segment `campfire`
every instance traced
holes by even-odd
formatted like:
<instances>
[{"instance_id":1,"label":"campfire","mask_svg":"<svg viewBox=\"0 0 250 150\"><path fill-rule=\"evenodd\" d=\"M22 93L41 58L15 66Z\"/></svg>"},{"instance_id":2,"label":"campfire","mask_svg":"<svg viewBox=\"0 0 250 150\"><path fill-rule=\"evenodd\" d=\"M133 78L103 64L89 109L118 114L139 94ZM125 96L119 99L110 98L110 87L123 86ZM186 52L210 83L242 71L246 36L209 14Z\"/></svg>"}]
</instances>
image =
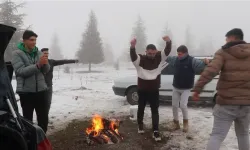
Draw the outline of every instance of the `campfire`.
<instances>
[{"instance_id":1,"label":"campfire","mask_svg":"<svg viewBox=\"0 0 250 150\"><path fill-rule=\"evenodd\" d=\"M118 120L113 119L109 120L105 119L98 115L96 115L92 118L92 122L91 126L86 129L87 141L87 142L89 145L98 144L112 144L121 142L123 138L119 132L118 129L120 125L121 122Z\"/></svg>"}]
</instances>

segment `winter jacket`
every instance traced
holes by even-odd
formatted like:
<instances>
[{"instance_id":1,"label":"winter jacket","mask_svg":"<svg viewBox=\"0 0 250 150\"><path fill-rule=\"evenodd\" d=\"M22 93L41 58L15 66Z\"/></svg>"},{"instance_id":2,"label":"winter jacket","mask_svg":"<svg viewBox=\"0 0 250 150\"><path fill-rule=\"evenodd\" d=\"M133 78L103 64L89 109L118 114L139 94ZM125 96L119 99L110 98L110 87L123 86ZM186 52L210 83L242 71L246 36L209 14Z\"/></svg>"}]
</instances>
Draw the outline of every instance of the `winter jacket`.
<instances>
[{"instance_id":1,"label":"winter jacket","mask_svg":"<svg viewBox=\"0 0 250 150\"><path fill-rule=\"evenodd\" d=\"M195 73L199 73L199 72L203 71L206 66L206 65L204 62L204 61L197 59L188 55L186 57L181 60L179 60L177 56L168 56L166 62L170 65L174 67L174 75L173 86L178 89L189 89L193 88L194 81L195 77ZM185 59L188 58L190 59ZM186 70L187 69L189 70Z\"/></svg>"},{"instance_id":2,"label":"winter jacket","mask_svg":"<svg viewBox=\"0 0 250 150\"><path fill-rule=\"evenodd\" d=\"M225 45L219 50L216 52L214 58L210 64L209 64L201 75L195 86L194 91L200 93L206 84L212 80L216 75L220 74L219 79L217 85L217 92L216 103L222 105L250 105L250 73L249 75L250 69L250 44L247 44L243 41L239 41L235 42L232 42Z\"/></svg>"},{"instance_id":3,"label":"winter jacket","mask_svg":"<svg viewBox=\"0 0 250 150\"><path fill-rule=\"evenodd\" d=\"M52 87L53 83L53 72L54 66L64 65L65 64L75 63L78 61L76 60L57 60L49 59L49 61L50 69L48 73L44 74L46 83L47 83L47 85L49 88Z\"/></svg>"},{"instance_id":4,"label":"winter jacket","mask_svg":"<svg viewBox=\"0 0 250 150\"><path fill-rule=\"evenodd\" d=\"M37 48L33 49L31 53L28 53L25 49L23 44L22 43L18 45L18 50L13 51L12 55L13 55L11 63L12 63L15 72L17 84L16 92L19 93L33 93L43 91L47 89L47 86L43 74L48 72L50 68L49 64L45 65L39 69L37 66L37 62L38 63L40 58L43 54L42 52L38 51L38 49Z\"/></svg>"},{"instance_id":5,"label":"winter jacket","mask_svg":"<svg viewBox=\"0 0 250 150\"><path fill-rule=\"evenodd\" d=\"M138 89L147 91L158 90L160 87L160 75L162 70L166 67L166 62L164 61L168 58L167 57L171 51L171 41L169 42L167 42L164 51L158 51L154 59L150 59L145 55L140 55L142 54L137 55L136 52L135 48L130 47L130 56L133 63L137 71L138 77Z\"/></svg>"}]
</instances>

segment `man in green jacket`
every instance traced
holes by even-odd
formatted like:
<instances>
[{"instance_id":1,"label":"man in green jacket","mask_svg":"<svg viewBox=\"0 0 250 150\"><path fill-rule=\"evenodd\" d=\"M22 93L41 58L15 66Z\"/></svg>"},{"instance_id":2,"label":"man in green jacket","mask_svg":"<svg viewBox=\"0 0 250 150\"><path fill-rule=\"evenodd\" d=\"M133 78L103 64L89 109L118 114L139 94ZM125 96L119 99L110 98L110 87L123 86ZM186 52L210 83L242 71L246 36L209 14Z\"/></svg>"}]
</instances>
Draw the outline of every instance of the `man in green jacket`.
<instances>
[{"instance_id":1,"label":"man in green jacket","mask_svg":"<svg viewBox=\"0 0 250 150\"><path fill-rule=\"evenodd\" d=\"M48 123L48 102L46 96L47 86L43 75L49 71L50 67L48 63L48 54L40 52L36 46L37 34L32 31L26 30L23 35L23 42L18 44L18 49L13 52L12 64L15 72L17 84L16 91L19 95L22 108L23 116L27 119L31 121L33 120L33 111L36 110L38 124L44 131L46 134Z\"/></svg>"}]
</instances>

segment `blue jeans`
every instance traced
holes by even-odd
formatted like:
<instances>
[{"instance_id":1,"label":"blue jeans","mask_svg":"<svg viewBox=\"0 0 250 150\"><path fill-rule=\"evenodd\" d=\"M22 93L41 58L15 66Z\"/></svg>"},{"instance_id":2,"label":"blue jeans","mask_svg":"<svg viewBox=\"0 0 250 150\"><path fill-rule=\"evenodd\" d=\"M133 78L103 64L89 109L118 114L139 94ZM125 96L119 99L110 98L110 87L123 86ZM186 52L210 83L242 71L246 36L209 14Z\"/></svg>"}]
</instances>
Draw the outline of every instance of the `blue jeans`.
<instances>
[{"instance_id":1,"label":"blue jeans","mask_svg":"<svg viewBox=\"0 0 250 150\"><path fill-rule=\"evenodd\" d=\"M249 134L250 114L250 106L240 106L224 105L220 105L216 104L214 108L214 113L213 111L214 119L214 123L212 133L209 141L207 146L207 150L219 150L222 142L224 141L233 122L234 122L235 126L235 130L238 141L238 144L239 150L249 150Z\"/></svg>"}]
</instances>

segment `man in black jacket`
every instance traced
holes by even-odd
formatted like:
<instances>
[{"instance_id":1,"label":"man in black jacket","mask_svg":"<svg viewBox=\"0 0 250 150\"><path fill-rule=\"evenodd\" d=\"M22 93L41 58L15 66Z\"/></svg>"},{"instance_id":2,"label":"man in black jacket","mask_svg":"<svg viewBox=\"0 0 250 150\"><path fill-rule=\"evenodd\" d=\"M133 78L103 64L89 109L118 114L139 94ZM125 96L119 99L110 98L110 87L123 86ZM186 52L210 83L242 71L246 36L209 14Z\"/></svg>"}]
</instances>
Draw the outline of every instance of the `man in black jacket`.
<instances>
[{"instance_id":1,"label":"man in black jacket","mask_svg":"<svg viewBox=\"0 0 250 150\"><path fill-rule=\"evenodd\" d=\"M47 83L48 89L47 93L48 99L48 111L50 110L52 98L53 88L53 70L55 66L58 66L66 64L74 63L78 63L78 60L69 60L65 59L63 60L59 60L49 59L48 61L50 65L50 69L48 73L44 74L46 83ZM44 48L40 50L43 51L41 52L48 51L48 49L46 48Z\"/></svg>"}]
</instances>

